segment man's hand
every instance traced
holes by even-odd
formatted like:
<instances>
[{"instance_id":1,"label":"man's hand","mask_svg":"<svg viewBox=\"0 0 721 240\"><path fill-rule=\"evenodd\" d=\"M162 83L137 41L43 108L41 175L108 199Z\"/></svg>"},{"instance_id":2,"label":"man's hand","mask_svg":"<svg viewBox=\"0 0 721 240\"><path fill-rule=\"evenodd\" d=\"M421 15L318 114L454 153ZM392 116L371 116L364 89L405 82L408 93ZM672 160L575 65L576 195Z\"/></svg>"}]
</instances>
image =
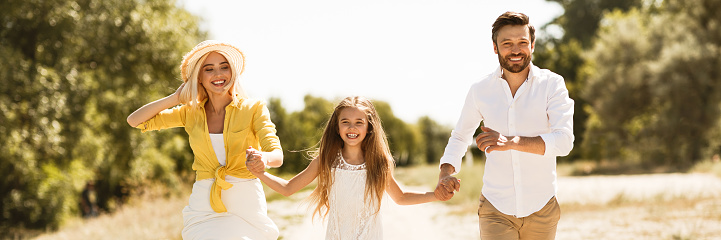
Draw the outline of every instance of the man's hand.
<instances>
[{"instance_id":1,"label":"man's hand","mask_svg":"<svg viewBox=\"0 0 721 240\"><path fill-rule=\"evenodd\" d=\"M438 200L445 201L450 200L454 196L455 192L460 190L460 180L450 175L455 171L453 166L446 163L441 166L441 170L439 176L439 180L437 186L434 191L434 195Z\"/></svg>"},{"instance_id":2,"label":"man's hand","mask_svg":"<svg viewBox=\"0 0 721 240\"><path fill-rule=\"evenodd\" d=\"M511 143L507 137L502 135L498 132L490 128L484 126L480 129L484 132L480 134L475 138L478 148L486 153L490 153L492 151L504 151L512 149L509 144Z\"/></svg>"}]
</instances>

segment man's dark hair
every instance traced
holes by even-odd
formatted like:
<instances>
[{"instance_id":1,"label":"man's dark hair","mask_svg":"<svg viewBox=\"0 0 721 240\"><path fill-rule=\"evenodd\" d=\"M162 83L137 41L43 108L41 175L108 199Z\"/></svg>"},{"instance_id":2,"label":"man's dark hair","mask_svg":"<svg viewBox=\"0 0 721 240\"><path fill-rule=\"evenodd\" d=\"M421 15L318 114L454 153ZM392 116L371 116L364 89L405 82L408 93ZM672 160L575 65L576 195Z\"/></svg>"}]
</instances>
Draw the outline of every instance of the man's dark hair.
<instances>
[{"instance_id":1,"label":"man's dark hair","mask_svg":"<svg viewBox=\"0 0 721 240\"><path fill-rule=\"evenodd\" d=\"M529 17L522 13L508 11L499 16L493 24L492 29L492 39L494 44L497 44L497 40L498 32L502 27L509 25L526 25L529 31L531 43L535 42L535 29L533 25L529 21Z\"/></svg>"}]
</instances>

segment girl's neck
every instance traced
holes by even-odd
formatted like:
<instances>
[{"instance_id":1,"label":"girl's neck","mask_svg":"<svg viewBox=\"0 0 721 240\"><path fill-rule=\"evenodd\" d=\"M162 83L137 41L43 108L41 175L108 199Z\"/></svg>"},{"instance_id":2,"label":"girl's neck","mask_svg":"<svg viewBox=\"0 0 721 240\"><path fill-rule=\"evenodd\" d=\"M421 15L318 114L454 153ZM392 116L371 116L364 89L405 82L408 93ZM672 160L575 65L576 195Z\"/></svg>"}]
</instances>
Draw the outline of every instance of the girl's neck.
<instances>
[{"instance_id":1,"label":"girl's neck","mask_svg":"<svg viewBox=\"0 0 721 240\"><path fill-rule=\"evenodd\" d=\"M364 155L362 150L359 145L355 147L346 147L342 148L341 152L343 157L346 161L348 163L353 165L357 165L365 163Z\"/></svg>"},{"instance_id":2,"label":"girl's neck","mask_svg":"<svg viewBox=\"0 0 721 240\"><path fill-rule=\"evenodd\" d=\"M208 100L206 104L206 110L212 113L218 114L219 113L224 113L225 109L225 107L229 105L232 101L232 97L231 96L226 94L224 95L217 95L209 94L208 96Z\"/></svg>"}]
</instances>

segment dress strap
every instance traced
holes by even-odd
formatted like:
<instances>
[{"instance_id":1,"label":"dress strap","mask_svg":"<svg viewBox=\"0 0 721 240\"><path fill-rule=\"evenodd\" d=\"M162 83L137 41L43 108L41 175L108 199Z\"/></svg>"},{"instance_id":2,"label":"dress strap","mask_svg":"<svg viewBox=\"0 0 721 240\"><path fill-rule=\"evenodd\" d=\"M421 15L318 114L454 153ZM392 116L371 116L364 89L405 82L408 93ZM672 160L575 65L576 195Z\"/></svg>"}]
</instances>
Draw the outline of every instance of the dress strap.
<instances>
[{"instance_id":1,"label":"dress strap","mask_svg":"<svg viewBox=\"0 0 721 240\"><path fill-rule=\"evenodd\" d=\"M365 162L361 164L357 165L350 164L345 160L340 152L338 154L339 162L336 168L344 170L349 170L353 171L364 170L366 169L366 166Z\"/></svg>"}]
</instances>

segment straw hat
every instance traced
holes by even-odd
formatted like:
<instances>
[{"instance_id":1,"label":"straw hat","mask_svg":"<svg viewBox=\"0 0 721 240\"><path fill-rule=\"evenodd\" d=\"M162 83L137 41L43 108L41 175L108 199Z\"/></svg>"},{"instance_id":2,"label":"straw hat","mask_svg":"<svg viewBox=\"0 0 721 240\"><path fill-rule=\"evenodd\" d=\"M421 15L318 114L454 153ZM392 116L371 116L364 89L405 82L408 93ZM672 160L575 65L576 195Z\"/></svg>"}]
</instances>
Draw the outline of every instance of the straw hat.
<instances>
[{"instance_id":1,"label":"straw hat","mask_svg":"<svg viewBox=\"0 0 721 240\"><path fill-rule=\"evenodd\" d=\"M187 82L190 78L193 72L199 70L195 69L198 61L206 54L213 51L217 51L227 59L231 66L232 74L234 79L237 79L240 74L244 71L244 56L241 50L231 44L215 40L206 40L197 45L183 57L181 68L181 76L184 82Z\"/></svg>"}]
</instances>

